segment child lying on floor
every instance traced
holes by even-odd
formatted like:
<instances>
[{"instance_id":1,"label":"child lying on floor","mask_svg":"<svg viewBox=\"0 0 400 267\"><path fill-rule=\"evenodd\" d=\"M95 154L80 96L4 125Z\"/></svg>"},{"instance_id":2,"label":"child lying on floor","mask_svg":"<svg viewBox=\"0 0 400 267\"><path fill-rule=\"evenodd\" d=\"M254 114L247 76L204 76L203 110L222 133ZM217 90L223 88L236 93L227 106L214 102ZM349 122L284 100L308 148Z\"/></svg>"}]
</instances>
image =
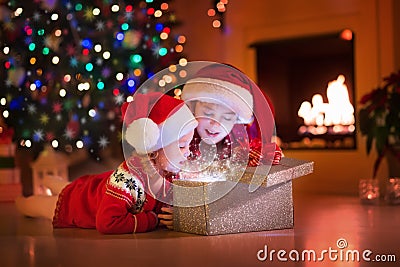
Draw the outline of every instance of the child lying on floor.
<instances>
[{"instance_id":1,"label":"child lying on floor","mask_svg":"<svg viewBox=\"0 0 400 267\"><path fill-rule=\"evenodd\" d=\"M124 161L116 170L94 175L85 175L69 183L47 178L43 182L57 195L47 196L36 195L25 198L21 197L16 200L17 209L24 215L32 217L44 217L52 220L54 228L74 227L85 228L94 228L105 234L118 234L144 232L150 231L156 228L159 222L172 229L172 208L163 207L157 196L162 193L165 178L177 173L189 155L189 147L197 122L189 109L183 101L160 93L149 93L147 94L136 94L133 102L124 104L123 109L126 141L136 150L132 156Z\"/></svg>"}]
</instances>

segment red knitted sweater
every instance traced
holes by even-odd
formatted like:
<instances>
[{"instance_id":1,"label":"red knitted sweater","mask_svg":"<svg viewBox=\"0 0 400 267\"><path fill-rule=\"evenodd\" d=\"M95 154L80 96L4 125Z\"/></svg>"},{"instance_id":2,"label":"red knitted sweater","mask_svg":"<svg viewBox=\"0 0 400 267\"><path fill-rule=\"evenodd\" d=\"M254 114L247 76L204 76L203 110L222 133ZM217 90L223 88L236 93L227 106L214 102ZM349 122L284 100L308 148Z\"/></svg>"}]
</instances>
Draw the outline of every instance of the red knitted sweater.
<instances>
[{"instance_id":1,"label":"red knitted sweater","mask_svg":"<svg viewBox=\"0 0 400 267\"><path fill-rule=\"evenodd\" d=\"M130 173L125 160L116 170L94 175L85 175L75 180L65 187L59 196L53 220L53 228L60 228L67 227L94 228L105 234L121 234L151 231L157 227L158 219L156 214L160 213L162 203L154 199L154 197L146 193L144 189L144 179L147 179L147 175L143 171L138 159L133 159L135 166L140 166L139 168L135 169L135 174Z\"/></svg>"}]
</instances>

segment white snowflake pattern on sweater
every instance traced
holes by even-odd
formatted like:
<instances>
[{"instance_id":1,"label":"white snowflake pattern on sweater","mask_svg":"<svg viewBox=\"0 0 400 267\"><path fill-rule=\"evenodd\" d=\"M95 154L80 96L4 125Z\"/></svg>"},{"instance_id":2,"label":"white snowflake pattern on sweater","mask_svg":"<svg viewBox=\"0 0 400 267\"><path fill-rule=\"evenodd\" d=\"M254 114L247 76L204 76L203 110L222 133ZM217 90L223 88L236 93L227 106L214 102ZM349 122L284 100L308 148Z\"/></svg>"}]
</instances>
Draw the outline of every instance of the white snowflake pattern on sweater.
<instances>
[{"instance_id":1,"label":"white snowflake pattern on sweater","mask_svg":"<svg viewBox=\"0 0 400 267\"><path fill-rule=\"evenodd\" d=\"M113 186L122 190L126 193L132 195L133 205L133 211L137 213L141 211L146 199L145 191L143 184L139 178L138 174L135 175L130 172L121 164L111 175L109 183Z\"/></svg>"}]
</instances>

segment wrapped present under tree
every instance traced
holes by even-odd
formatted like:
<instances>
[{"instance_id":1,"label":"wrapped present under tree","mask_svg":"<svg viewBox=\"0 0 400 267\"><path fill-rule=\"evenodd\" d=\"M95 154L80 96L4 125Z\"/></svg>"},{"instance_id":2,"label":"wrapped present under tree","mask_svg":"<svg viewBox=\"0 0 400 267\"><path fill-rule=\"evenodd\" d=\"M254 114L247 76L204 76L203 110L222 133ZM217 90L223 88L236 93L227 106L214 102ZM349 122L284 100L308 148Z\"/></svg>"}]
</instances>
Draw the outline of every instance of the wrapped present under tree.
<instances>
[{"instance_id":1,"label":"wrapped present under tree","mask_svg":"<svg viewBox=\"0 0 400 267\"><path fill-rule=\"evenodd\" d=\"M12 128L6 127L0 118L0 201L13 201L15 197L20 196L22 192L22 188L20 180L20 169L16 166L15 159L15 153L16 145L12 141L14 131Z\"/></svg>"}]
</instances>

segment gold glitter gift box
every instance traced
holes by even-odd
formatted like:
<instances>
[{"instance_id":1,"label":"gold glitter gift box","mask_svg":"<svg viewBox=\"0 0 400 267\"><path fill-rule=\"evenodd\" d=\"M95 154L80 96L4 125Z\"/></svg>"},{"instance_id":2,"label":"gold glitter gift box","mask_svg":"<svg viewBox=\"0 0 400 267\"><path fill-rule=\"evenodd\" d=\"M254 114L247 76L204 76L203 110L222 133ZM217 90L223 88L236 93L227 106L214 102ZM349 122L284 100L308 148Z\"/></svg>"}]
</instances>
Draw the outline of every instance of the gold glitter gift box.
<instances>
[{"instance_id":1,"label":"gold glitter gift box","mask_svg":"<svg viewBox=\"0 0 400 267\"><path fill-rule=\"evenodd\" d=\"M174 204L174 230L184 232L203 235L214 235L279 229L294 228L294 216L292 192L292 179L313 173L313 162L284 157L278 165L271 166L269 174L267 166L259 166L255 174L256 167L248 167L237 182L227 181L205 182L182 180L175 180L173 192ZM260 175L264 174L260 177L263 181L260 187L254 191L249 190L249 185L254 181L253 175ZM227 193L213 202L213 198L225 190ZM188 200L197 205L179 205Z\"/></svg>"}]
</instances>

